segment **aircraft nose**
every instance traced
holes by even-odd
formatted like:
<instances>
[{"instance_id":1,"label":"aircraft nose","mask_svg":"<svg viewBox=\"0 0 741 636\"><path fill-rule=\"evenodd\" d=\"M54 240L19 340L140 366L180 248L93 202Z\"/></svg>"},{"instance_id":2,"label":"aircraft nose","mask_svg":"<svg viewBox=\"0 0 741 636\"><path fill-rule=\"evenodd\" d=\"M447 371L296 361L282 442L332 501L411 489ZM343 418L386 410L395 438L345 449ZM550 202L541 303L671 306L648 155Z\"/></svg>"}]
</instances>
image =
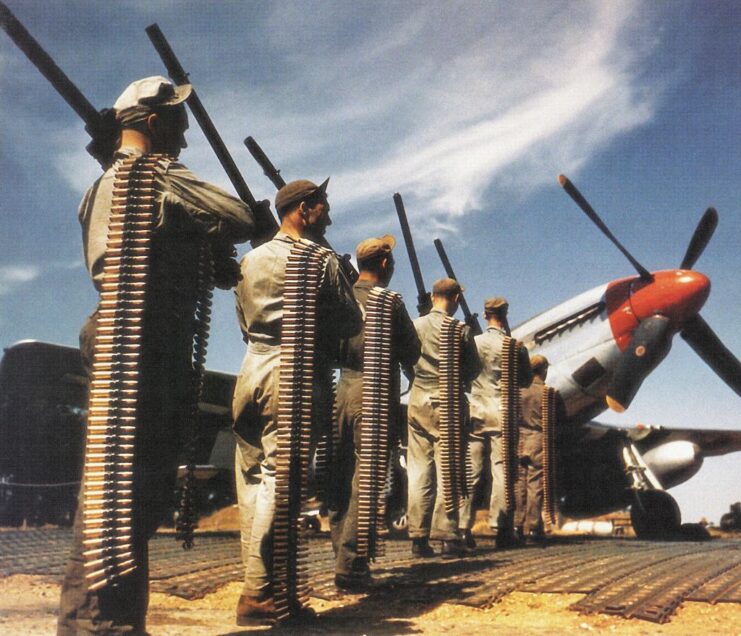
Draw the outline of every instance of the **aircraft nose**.
<instances>
[{"instance_id":1,"label":"aircraft nose","mask_svg":"<svg viewBox=\"0 0 741 636\"><path fill-rule=\"evenodd\" d=\"M697 313L704 304L710 292L710 280L704 274L691 270L667 270L653 273L653 280L649 282L637 281L631 295L631 307L636 318L641 320L656 314L661 314L671 319L674 324L675 328L679 328L683 322Z\"/></svg>"}]
</instances>

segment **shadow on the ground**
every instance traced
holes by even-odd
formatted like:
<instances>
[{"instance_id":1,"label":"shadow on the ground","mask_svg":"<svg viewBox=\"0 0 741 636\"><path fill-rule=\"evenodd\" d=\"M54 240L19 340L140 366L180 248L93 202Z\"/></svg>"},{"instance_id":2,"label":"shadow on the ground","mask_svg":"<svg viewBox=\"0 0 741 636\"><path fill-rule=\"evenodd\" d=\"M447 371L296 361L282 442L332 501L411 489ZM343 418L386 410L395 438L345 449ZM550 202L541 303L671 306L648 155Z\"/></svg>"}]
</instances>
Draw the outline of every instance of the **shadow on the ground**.
<instances>
[{"instance_id":1,"label":"shadow on the ground","mask_svg":"<svg viewBox=\"0 0 741 636\"><path fill-rule=\"evenodd\" d=\"M277 626L267 631L278 634L319 634L330 633L353 634L410 634L419 632L410 619L428 612L452 599L459 600L471 594L481 583L481 577L474 576L479 572L485 575L499 562L493 557L474 560L436 560L383 569L383 579L372 587L366 595L346 595L347 604L321 612L315 623L296 626ZM231 632L222 636L231 636L255 632L251 630Z\"/></svg>"}]
</instances>

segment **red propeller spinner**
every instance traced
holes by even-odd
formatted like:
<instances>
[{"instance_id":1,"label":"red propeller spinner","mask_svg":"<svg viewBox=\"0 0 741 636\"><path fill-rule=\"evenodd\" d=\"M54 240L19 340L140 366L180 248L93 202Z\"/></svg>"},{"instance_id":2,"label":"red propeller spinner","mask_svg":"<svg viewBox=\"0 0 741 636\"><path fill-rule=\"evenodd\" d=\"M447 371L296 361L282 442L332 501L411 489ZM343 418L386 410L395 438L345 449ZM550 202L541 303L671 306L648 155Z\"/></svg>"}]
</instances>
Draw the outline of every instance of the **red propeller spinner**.
<instances>
[{"instance_id":1,"label":"red propeller spinner","mask_svg":"<svg viewBox=\"0 0 741 636\"><path fill-rule=\"evenodd\" d=\"M607 310L613 335L620 349L625 350L629 343L633 331L641 321L652 316L661 315L669 318L673 332L681 330L685 322L697 314L709 296L711 284L707 276L696 271L675 269L654 272L649 282L637 276L614 281L608 285L606 296Z\"/></svg>"}]
</instances>

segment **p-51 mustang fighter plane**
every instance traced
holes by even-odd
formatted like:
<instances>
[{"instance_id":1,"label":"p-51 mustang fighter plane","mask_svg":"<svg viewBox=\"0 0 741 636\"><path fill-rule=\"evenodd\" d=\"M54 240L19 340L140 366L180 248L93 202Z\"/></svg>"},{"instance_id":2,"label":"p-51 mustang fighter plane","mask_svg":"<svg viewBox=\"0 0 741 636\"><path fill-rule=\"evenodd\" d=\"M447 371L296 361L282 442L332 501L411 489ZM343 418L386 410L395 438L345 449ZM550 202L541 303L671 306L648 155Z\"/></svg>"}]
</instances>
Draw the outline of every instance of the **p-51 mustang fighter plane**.
<instances>
[{"instance_id":1,"label":"p-51 mustang fighter plane","mask_svg":"<svg viewBox=\"0 0 741 636\"><path fill-rule=\"evenodd\" d=\"M566 404L568 420L564 425L560 447L559 508L564 515L579 517L592 516L630 506L633 525L639 536L654 537L671 535L680 525L679 509L672 497L663 490L684 482L698 471L705 457L741 450L741 432L727 431L650 428L621 429L595 423L591 420L609 407L622 413L629 405L646 377L668 354L674 334L679 333L728 386L741 396L741 364L719 339L698 313L710 293L710 280L692 269L717 227L717 212L710 207L698 224L679 269L649 272L619 243L574 185L563 175L558 180L570 196L623 253L638 271L638 276L619 279L590 290L519 325L512 334L533 352L546 356L551 362L547 383L559 390Z\"/></svg>"}]
</instances>

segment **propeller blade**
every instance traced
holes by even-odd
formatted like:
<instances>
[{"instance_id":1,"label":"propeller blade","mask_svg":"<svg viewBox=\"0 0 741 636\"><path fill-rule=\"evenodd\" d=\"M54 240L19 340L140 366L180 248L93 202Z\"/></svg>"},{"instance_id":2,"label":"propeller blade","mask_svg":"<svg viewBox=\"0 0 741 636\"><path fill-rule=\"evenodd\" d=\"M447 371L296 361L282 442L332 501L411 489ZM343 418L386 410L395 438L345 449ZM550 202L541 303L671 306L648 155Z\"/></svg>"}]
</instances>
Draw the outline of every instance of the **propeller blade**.
<instances>
[{"instance_id":1,"label":"propeller blade","mask_svg":"<svg viewBox=\"0 0 741 636\"><path fill-rule=\"evenodd\" d=\"M559 175L558 179L560 184L566 192L585 213L590 219L613 243L623 254L633 266L639 274L641 279L648 282L652 280L652 276L630 253L618 240L611 232L580 192L568 178L564 175Z\"/></svg>"},{"instance_id":2,"label":"propeller blade","mask_svg":"<svg viewBox=\"0 0 741 636\"><path fill-rule=\"evenodd\" d=\"M672 336L670 319L660 315L656 315L643 320L634 331L630 344L621 355L614 373L607 390L606 400L609 407L618 412L622 412L629 406L641 385L645 379L667 355L671 347Z\"/></svg>"},{"instance_id":3,"label":"propeller blade","mask_svg":"<svg viewBox=\"0 0 741 636\"><path fill-rule=\"evenodd\" d=\"M696 315L686 323L680 334L710 368L732 389L741 397L741 363L731 351L726 348L718 337L700 315Z\"/></svg>"},{"instance_id":4,"label":"propeller blade","mask_svg":"<svg viewBox=\"0 0 741 636\"><path fill-rule=\"evenodd\" d=\"M714 208L710 207L706 211L697 226L689 244L683 259L680 265L680 269L692 269L694 265L703 252L710 240L715 230L718 223L718 213Z\"/></svg>"}]
</instances>

